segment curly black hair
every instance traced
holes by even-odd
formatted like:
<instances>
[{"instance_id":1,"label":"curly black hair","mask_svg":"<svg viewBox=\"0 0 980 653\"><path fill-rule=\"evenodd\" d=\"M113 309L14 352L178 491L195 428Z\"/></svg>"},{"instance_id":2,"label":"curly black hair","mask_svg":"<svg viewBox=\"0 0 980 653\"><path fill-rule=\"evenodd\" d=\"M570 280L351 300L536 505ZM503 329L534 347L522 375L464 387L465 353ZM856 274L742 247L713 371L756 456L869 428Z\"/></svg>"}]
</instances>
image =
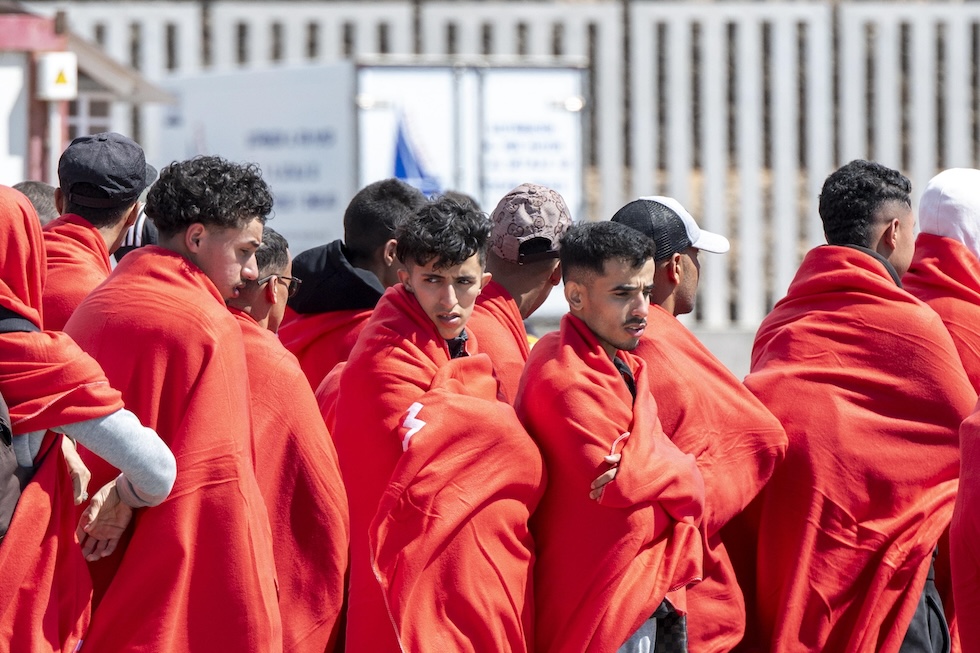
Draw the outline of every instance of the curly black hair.
<instances>
[{"instance_id":1,"label":"curly black hair","mask_svg":"<svg viewBox=\"0 0 980 653\"><path fill-rule=\"evenodd\" d=\"M582 270L600 275L604 274L606 261L613 260L624 261L634 269L643 266L646 261L654 258L656 251L655 242L634 228L618 222L603 221L599 222L582 223L572 226L562 237L560 243L560 258L562 269L563 281L575 272Z\"/></svg>"},{"instance_id":2,"label":"curly black hair","mask_svg":"<svg viewBox=\"0 0 980 653\"><path fill-rule=\"evenodd\" d=\"M216 156L199 156L192 159L172 163L163 169L148 194L145 212L154 222L162 236L171 237L195 223L226 228L240 228L257 218L264 225L272 210L273 197L256 164L237 164Z\"/></svg>"},{"instance_id":3,"label":"curly black hair","mask_svg":"<svg viewBox=\"0 0 980 653\"><path fill-rule=\"evenodd\" d=\"M435 258L437 269L445 269L462 263L474 255L478 255L481 266L485 266L491 228L491 223L487 215L468 205L464 206L452 198L441 197L426 204L411 217L398 225L394 236L397 240L396 256L404 263L425 266Z\"/></svg>"},{"instance_id":4,"label":"curly black hair","mask_svg":"<svg viewBox=\"0 0 980 653\"><path fill-rule=\"evenodd\" d=\"M909 179L897 171L876 162L858 159L850 162L830 175L824 183L819 199L819 211L828 243L832 245L856 245L866 247L872 247L873 228L878 219L878 210L887 202L899 202L911 207L910 193L911 185Z\"/></svg>"},{"instance_id":5,"label":"curly black hair","mask_svg":"<svg viewBox=\"0 0 980 653\"><path fill-rule=\"evenodd\" d=\"M344 216L344 244L348 259L353 263L371 260L378 248L384 245L392 237L398 223L410 217L428 202L426 197L417 189L398 179L391 178L369 184L356 193L346 208Z\"/></svg>"}]
</instances>

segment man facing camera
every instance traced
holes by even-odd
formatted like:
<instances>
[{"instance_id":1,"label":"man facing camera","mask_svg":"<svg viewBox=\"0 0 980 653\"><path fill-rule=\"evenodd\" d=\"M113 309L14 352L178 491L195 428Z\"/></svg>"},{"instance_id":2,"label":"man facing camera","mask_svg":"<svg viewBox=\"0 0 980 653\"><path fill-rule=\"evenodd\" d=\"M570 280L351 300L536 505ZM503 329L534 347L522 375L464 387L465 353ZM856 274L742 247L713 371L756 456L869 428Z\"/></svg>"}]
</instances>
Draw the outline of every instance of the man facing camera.
<instances>
[{"instance_id":1,"label":"man facing camera","mask_svg":"<svg viewBox=\"0 0 980 653\"><path fill-rule=\"evenodd\" d=\"M515 403L518 415L543 452L548 476L547 490L531 524L538 556L534 567L537 650L546 652L617 651L687 650L684 589L701 578L701 539L698 529L704 505L704 485L693 456L681 452L662 431L644 362L631 354L645 333L654 278L654 243L633 229L610 221L573 226L561 239L561 265L569 312L562 320L560 331L545 335L532 349Z\"/></svg>"}]
</instances>

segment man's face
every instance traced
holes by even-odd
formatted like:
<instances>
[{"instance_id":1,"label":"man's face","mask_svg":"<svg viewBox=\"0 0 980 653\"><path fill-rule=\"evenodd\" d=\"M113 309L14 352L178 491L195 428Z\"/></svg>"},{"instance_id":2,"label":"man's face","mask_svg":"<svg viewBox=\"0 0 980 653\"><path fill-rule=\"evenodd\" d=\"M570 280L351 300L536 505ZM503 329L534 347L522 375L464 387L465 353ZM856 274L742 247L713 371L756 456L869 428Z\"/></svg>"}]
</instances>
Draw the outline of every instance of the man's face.
<instances>
[{"instance_id":1,"label":"man's face","mask_svg":"<svg viewBox=\"0 0 980 653\"><path fill-rule=\"evenodd\" d=\"M414 294L423 310L436 327L441 337L448 340L460 336L472 312L475 302L482 289L490 279L490 274L484 272L477 255L473 255L459 265L447 268L435 269L435 259L426 265L408 264L406 270L399 271L399 276L406 289Z\"/></svg>"},{"instance_id":2,"label":"man's face","mask_svg":"<svg viewBox=\"0 0 980 653\"><path fill-rule=\"evenodd\" d=\"M566 283L565 292L573 314L583 320L598 338L603 348L612 359L618 350L630 351L636 348L645 329L655 269L654 259L647 260L642 266L634 268L623 260L606 260L603 275L584 275L581 281L570 281Z\"/></svg>"},{"instance_id":3,"label":"man's face","mask_svg":"<svg viewBox=\"0 0 980 653\"><path fill-rule=\"evenodd\" d=\"M270 307L269 314L269 318L268 329L276 333L284 318L288 297L288 289L289 285L288 281L282 280L278 275L273 279L269 281L275 284L275 290L277 302ZM292 277L292 261L290 256L287 264L280 274L284 277Z\"/></svg>"},{"instance_id":4,"label":"man's face","mask_svg":"<svg viewBox=\"0 0 980 653\"><path fill-rule=\"evenodd\" d=\"M255 252L261 244L263 225L256 217L243 227L222 229L215 226L205 226L201 234L193 260L214 283L222 297L226 300L237 297L240 289L246 281L257 279L257 267Z\"/></svg>"},{"instance_id":5,"label":"man's face","mask_svg":"<svg viewBox=\"0 0 980 653\"><path fill-rule=\"evenodd\" d=\"M681 278L675 293L676 297L674 311L675 315L687 314L694 311L700 272L699 250L692 247L681 253L680 263L681 271Z\"/></svg>"}]
</instances>

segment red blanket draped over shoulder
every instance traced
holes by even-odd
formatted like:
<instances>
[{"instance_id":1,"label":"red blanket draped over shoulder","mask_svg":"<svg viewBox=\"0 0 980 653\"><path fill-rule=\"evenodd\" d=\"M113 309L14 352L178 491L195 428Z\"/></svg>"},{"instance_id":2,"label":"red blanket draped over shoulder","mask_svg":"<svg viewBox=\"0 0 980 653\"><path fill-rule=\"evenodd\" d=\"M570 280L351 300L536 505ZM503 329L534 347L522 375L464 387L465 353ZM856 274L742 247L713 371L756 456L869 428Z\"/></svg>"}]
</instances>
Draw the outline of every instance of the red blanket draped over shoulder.
<instances>
[{"instance_id":1,"label":"red blanket draped over shoulder","mask_svg":"<svg viewBox=\"0 0 980 653\"><path fill-rule=\"evenodd\" d=\"M963 244L953 239L922 233L917 238L915 253L910 269L903 279L903 284L906 290L927 304L939 314L953 339L961 360L974 388L980 390L980 260Z\"/></svg>"},{"instance_id":2,"label":"red blanket draped over shoulder","mask_svg":"<svg viewBox=\"0 0 980 653\"><path fill-rule=\"evenodd\" d=\"M545 335L531 351L516 402L517 413L543 451L549 484L531 523L537 549L534 577L537 651L571 653L580 651L609 652L619 648L656 609L670 591L681 590L701 577L702 552L698 528L704 503L704 483L692 456L681 452L663 433L642 360L622 351L620 355L635 373L637 394L635 403L622 377L585 322L566 314L559 331ZM603 457L615 453L623 454L615 480L606 485L598 502L589 498L591 482L608 468ZM669 596L679 613L685 611L683 592Z\"/></svg>"},{"instance_id":3,"label":"red blanket draped over shoulder","mask_svg":"<svg viewBox=\"0 0 980 653\"><path fill-rule=\"evenodd\" d=\"M183 257L155 245L127 254L110 278L78 307L65 329L102 364L112 385L122 388L126 406L167 443L176 457L178 472L173 492L161 505L137 511L126 547L91 567L97 591L104 593L95 610L86 646L96 651L148 650L161 651L192 650L281 651L282 639L269 520L255 477L247 369L240 328L206 274ZM95 488L114 474L103 461L87 456Z\"/></svg>"},{"instance_id":4,"label":"red blanket draped over shoulder","mask_svg":"<svg viewBox=\"0 0 980 653\"><path fill-rule=\"evenodd\" d=\"M50 330L62 330L73 312L85 297L109 276L111 269L108 250L104 239L92 224L78 215L66 214L48 223L43 230L44 247L47 255L48 274L43 297L45 327Z\"/></svg>"},{"instance_id":5,"label":"red blanket draped over shoulder","mask_svg":"<svg viewBox=\"0 0 980 653\"><path fill-rule=\"evenodd\" d=\"M284 346L296 356L312 388L315 390L336 364L347 360L360 334L372 313L372 309L357 309L336 311L313 314L298 314L293 312L291 317L285 320L279 330L279 337Z\"/></svg>"},{"instance_id":6,"label":"red blanket draped over shoulder","mask_svg":"<svg viewBox=\"0 0 980 653\"><path fill-rule=\"evenodd\" d=\"M847 652L898 651L922 592L934 548L950 522L959 473L958 427L978 398L967 378L950 337L937 314L895 284L882 263L866 253L847 247L823 246L809 251L786 295L763 322L756 337L747 387L781 420L790 441L787 456L759 497L756 622L747 626L761 635L761 645L766 651L819 650Z\"/></svg>"},{"instance_id":7,"label":"red blanket draped over shoulder","mask_svg":"<svg viewBox=\"0 0 980 653\"><path fill-rule=\"evenodd\" d=\"M284 653L322 653L333 650L336 643L348 561L349 527L347 499L333 443L321 417L311 389L295 357L285 349L274 334L243 312L232 308L241 328L245 346L257 456L256 477L270 516L279 582L279 599L283 624Z\"/></svg>"},{"instance_id":8,"label":"red blanket draped over shoulder","mask_svg":"<svg viewBox=\"0 0 980 653\"><path fill-rule=\"evenodd\" d=\"M530 351L527 335L519 309L515 301L500 284L491 279L478 297L467 328L476 334L481 344L481 351L491 358L496 376L500 381L508 401L513 402L516 396L521 376Z\"/></svg>"},{"instance_id":9,"label":"red blanket draped over shoulder","mask_svg":"<svg viewBox=\"0 0 980 653\"><path fill-rule=\"evenodd\" d=\"M689 646L695 653L718 653L731 650L741 639L745 628L745 606L728 553L721 539L720 529L744 509L762 488L785 453L787 442L785 432L779 422L743 384L683 325L670 312L651 304L646 334L633 354L645 362L651 391L657 402L658 416L665 433L679 449L695 456L705 484L705 501L702 531L705 538L704 579L687 590Z\"/></svg>"},{"instance_id":10,"label":"red blanket draped over shoulder","mask_svg":"<svg viewBox=\"0 0 980 653\"><path fill-rule=\"evenodd\" d=\"M91 617L91 581L76 538L72 486L61 450L61 436L48 432L35 459L35 472L20 497L0 552L0 650L21 653L73 652L83 635ZM61 332L0 333L0 392L7 403L15 436L108 415L123 407L121 395L110 387L100 366L66 335ZM46 275L46 261L38 219L26 196L0 185L0 304L39 327L43 326L42 294Z\"/></svg>"},{"instance_id":11,"label":"red blanket draped over shoulder","mask_svg":"<svg viewBox=\"0 0 980 653\"><path fill-rule=\"evenodd\" d=\"M399 647L380 585L372 570L368 535L370 525L402 455L399 431L408 409L427 392L440 369L451 361L447 344L410 293L400 283L385 292L341 373L336 408L336 425L333 434L347 487L351 513L351 563L346 648L353 651L398 651ZM476 350L476 339L471 334L466 350L473 355ZM429 502L431 497L420 497L421 501ZM453 479L446 477L447 488ZM486 599L495 603L499 597Z\"/></svg>"},{"instance_id":12,"label":"red blanket draped over shoulder","mask_svg":"<svg viewBox=\"0 0 980 653\"><path fill-rule=\"evenodd\" d=\"M404 651L527 651L533 640L531 573L533 546L527 519L540 498L544 483L543 465L539 451L518 420L511 406L497 399L498 387L489 358L483 354L449 361L437 372L429 390L408 409L398 433L404 449L368 533L375 568Z\"/></svg>"}]
</instances>

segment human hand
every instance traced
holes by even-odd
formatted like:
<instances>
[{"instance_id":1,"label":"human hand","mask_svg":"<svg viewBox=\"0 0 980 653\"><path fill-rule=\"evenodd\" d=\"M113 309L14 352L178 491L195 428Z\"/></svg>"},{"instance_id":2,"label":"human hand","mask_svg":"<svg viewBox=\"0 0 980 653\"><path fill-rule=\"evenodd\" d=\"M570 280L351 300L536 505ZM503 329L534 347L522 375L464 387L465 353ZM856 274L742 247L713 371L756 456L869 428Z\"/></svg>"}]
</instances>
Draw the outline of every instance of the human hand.
<instances>
[{"instance_id":1,"label":"human hand","mask_svg":"<svg viewBox=\"0 0 980 653\"><path fill-rule=\"evenodd\" d=\"M72 481L73 489L74 505L79 505L89 498L87 490L91 477L91 473L80 457L75 444L70 438L64 437L62 440L62 449Z\"/></svg>"},{"instance_id":2,"label":"human hand","mask_svg":"<svg viewBox=\"0 0 980 653\"><path fill-rule=\"evenodd\" d=\"M115 550L122 535L132 519L133 509L121 501L116 486L116 480L108 483L93 496L89 505L81 516L76 532L86 560L93 562L112 554Z\"/></svg>"},{"instance_id":3,"label":"human hand","mask_svg":"<svg viewBox=\"0 0 980 653\"><path fill-rule=\"evenodd\" d=\"M614 480L618 471L618 465L621 460L621 454L618 453L605 456L604 461L613 466L593 481L591 485L590 498L597 501L601 498L602 490L605 485Z\"/></svg>"}]
</instances>

